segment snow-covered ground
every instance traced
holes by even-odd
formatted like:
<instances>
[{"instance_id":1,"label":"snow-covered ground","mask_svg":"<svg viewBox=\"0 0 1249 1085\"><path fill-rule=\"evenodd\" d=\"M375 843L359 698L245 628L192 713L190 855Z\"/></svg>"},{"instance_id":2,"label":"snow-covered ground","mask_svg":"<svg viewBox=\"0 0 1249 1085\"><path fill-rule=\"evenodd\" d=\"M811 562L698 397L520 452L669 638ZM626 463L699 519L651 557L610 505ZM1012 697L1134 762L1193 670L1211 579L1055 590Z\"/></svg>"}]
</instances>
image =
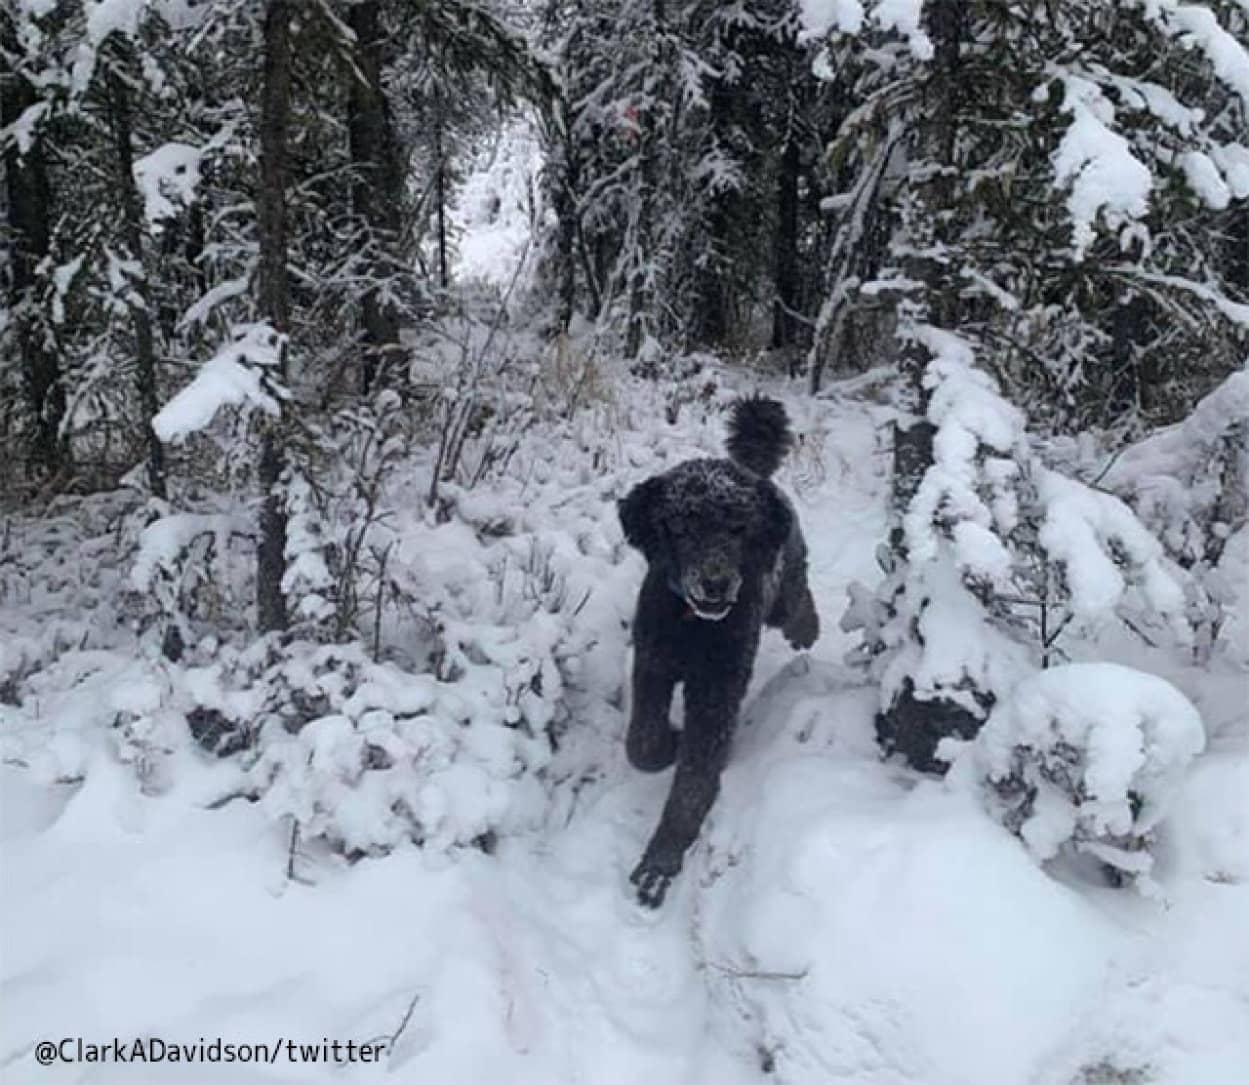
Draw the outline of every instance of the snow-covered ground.
<instances>
[{"instance_id":1,"label":"snow-covered ground","mask_svg":"<svg viewBox=\"0 0 1249 1085\"><path fill-rule=\"evenodd\" d=\"M1249 1072L1249 766L1240 675L1168 674L1202 710L1210 737L1161 836L1158 899L1103 887L1074 865L1045 869L963 789L881 761L872 735L877 693L841 663L849 639L836 628L849 581L876 579L874 549L883 534L886 457L877 438L882 409L850 394L818 400L788 397L803 442L780 477L795 497L812 550L812 582L826 632L811 654L794 657L777 634L768 634L722 793L667 903L655 914L636 906L626 878L652 829L670 780L632 772L623 759L620 689L628 672L622 631L642 567L622 550L610 498L667 460L716 447L718 427L690 407L672 427L658 413L633 433L622 423L615 472L586 477L564 505L538 502L546 535L577 539L567 557L594 585L579 615L595 631L578 672L584 688L555 764L588 770L551 786L551 803L533 825L501 836L494 850L403 847L353 864L312 842L301 848L289 878L290 829L261 803L234 801L210 810L230 766L189 749L179 756L171 785L145 795L131 767L110 756L104 724L81 783L53 785L11 753L36 741L9 732L1 793L3 943L0 1074L6 1082L228 1083L393 1080L429 1083L719 1085L752 1082L876 1085L1052 1085L1154 1082L1176 1085L1239 1085ZM154 1036L173 1043L382 1040L388 1052L380 1065L52 1065L37 1065L35 1043L80 1036L92 1044ZM460 526L447 524L447 553L426 558L451 577ZM37 723L0 703L0 731ZM0 603L9 630L32 596Z\"/></svg>"},{"instance_id":2,"label":"snow-covered ground","mask_svg":"<svg viewBox=\"0 0 1249 1085\"><path fill-rule=\"evenodd\" d=\"M542 163L540 143L533 121L520 117L505 125L482 150L456 193L450 216L455 245L454 272L456 280L490 283L506 289L519 271L523 276L529 268L533 236L541 210L538 178Z\"/></svg>"}]
</instances>

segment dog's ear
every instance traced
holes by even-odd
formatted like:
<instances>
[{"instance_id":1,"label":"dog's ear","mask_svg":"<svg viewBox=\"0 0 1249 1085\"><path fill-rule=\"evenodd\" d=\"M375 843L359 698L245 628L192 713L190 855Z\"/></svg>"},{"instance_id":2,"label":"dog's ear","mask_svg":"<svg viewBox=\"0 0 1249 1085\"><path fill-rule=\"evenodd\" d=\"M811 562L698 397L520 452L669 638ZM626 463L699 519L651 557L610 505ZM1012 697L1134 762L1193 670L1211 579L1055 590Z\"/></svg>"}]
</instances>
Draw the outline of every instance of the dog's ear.
<instances>
[{"instance_id":1,"label":"dog's ear","mask_svg":"<svg viewBox=\"0 0 1249 1085\"><path fill-rule=\"evenodd\" d=\"M662 530L656 515L665 484L663 476L654 476L635 486L618 504L618 513L627 542L642 552L649 562L659 561L665 545Z\"/></svg>"},{"instance_id":2,"label":"dog's ear","mask_svg":"<svg viewBox=\"0 0 1249 1085\"><path fill-rule=\"evenodd\" d=\"M794 524L794 513L788 502L777 489L773 483L766 479L759 482L759 488L764 507L763 522L760 526L757 535L764 550L769 553L774 553L780 549L788 539Z\"/></svg>"}]
</instances>

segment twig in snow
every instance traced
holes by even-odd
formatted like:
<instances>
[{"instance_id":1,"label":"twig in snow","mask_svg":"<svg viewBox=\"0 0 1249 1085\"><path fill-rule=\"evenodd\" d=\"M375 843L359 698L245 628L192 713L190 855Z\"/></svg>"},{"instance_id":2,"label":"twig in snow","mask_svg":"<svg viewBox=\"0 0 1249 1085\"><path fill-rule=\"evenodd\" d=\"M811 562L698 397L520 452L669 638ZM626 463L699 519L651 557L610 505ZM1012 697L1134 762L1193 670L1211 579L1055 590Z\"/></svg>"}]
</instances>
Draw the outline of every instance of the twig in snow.
<instances>
[{"instance_id":1,"label":"twig in snow","mask_svg":"<svg viewBox=\"0 0 1249 1085\"><path fill-rule=\"evenodd\" d=\"M755 970L744 970L712 961L706 961L708 965L718 971L734 978L749 979L797 981L805 978L809 973L809 969L804 969L800 972L790 972Z\"/></svg>"},{"instance_id":2,"label":"twig in snow","mask_svg":"<svg viewBox=\"0 0 1249 1085\"><path fill-rule=\"evenodd\" d=\"M295 862L299 839L300 827L297 819L292 819L292 825L288 850L288 859L286 872L288 880L296 880Z\"/></svg>"},{"instance_id":3,"label":"twig in snow","mask_svg":"<svg viewBox=\"0 0 1249 1085\"><path fill-rule=\"evenodd\" d=\"M420 998L420 994L418 990L412 997L398 1027L394 1033L389 1037L387 1045L387 1057L389 1058L393 1053L395 1045L409 1023L414 1011L416 1005Z\"/></svg>"}]
</instances>

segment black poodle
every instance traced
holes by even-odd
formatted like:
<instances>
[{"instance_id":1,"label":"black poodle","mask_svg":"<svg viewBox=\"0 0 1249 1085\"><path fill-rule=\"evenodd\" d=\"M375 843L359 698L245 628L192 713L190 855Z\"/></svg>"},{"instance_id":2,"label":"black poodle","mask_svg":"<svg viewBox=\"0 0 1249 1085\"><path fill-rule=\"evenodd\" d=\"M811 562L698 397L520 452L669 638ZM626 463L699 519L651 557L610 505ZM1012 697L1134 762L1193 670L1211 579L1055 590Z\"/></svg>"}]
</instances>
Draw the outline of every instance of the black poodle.
<instances>
[{"instance_id":1,"label":"black poodle","mask_svg":"<svg viewBox=\"0 0 1249 1085\"><path fill-rule=\"evenodd\" d=\"M770 479L793 442L784 406L774 400L756 397L736 401L729 422L728 459L700 459L683 463L636 486L618 505L625 538L643 553L650 565L638 597L634 623L635 655L627 755L633 767L652 773L677 763L672 787L658 826L631 878L642 904L658 907L716 796L739 709L747 689L763 624L780 628L793 647L805 650L819 637L819 622L807 581L806 547L793 506ZM683 681L686 718L682 731L674 730L668 716L674 688Z\"/></svg>"}]
</instances>

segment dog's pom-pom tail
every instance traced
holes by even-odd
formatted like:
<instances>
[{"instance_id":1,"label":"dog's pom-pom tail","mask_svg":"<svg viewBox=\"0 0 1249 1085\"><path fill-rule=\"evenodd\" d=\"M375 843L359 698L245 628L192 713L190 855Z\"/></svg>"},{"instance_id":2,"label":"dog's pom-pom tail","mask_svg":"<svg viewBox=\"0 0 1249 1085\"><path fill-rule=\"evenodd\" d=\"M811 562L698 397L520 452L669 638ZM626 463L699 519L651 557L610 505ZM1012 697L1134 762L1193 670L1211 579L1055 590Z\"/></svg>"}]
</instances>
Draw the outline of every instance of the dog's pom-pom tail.
<instances>
[{"instance_id":1,"label":"dog's pom-pom tail","mask_svg":"<svg viewBox=\"0 0 1249 1085\"><path fill-rule=\"evenodd\" d=\"M728 424L727 451L734 461L763 477L769 477L777 470L793 443L793 438L784 406L774 399L758 396L738 399L733 405Z\"/></svg>"}]
</instances>

